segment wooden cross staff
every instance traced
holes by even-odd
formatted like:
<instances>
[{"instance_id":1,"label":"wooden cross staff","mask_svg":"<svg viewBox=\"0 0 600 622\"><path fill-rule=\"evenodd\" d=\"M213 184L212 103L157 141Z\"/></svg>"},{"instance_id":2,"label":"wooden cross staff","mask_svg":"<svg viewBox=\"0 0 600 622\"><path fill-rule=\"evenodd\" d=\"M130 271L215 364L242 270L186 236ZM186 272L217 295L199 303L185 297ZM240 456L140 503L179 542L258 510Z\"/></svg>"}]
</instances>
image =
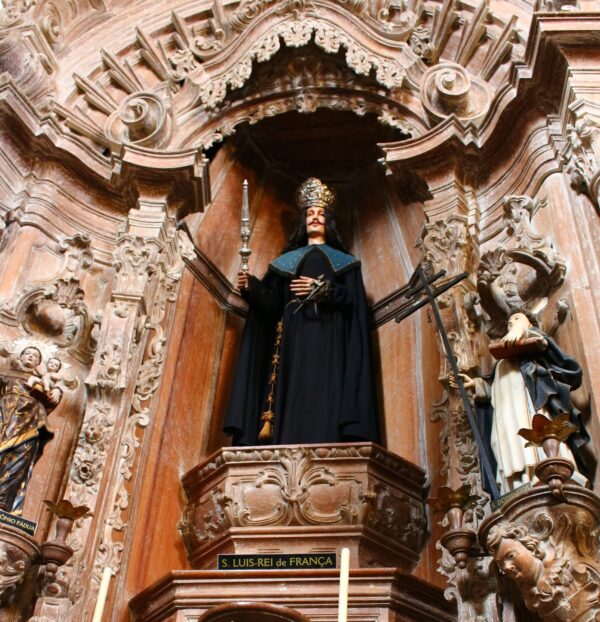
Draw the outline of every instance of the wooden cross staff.
<instances>
[{"instance_id":1,"label":"wooden cross staff","mask_svg":"<svg viewBox=\"0 0 600 622\"><path fill-rule=\"evenodd\" d=\"M443 270L428 278L420 263L408 283L417 283L404 294L406 298L417 298L421 293L425 293L425 297L417 299L394 317L397 324L425 305L430 304L434 315L443 344L446 355L450 363L453 375L455 379L479 453L480 461L485 475L489 483L493 500L499 499L500 495L496 482L496 476L492 469L489 453L482 437L469 399L459 372L457 361L451 346L441 318L436 298L440 295L468 277L468 272L464 272L453 278L440 287L431 287L434 282L445 275L447 271Z\"/></svg>"}]
</instances>

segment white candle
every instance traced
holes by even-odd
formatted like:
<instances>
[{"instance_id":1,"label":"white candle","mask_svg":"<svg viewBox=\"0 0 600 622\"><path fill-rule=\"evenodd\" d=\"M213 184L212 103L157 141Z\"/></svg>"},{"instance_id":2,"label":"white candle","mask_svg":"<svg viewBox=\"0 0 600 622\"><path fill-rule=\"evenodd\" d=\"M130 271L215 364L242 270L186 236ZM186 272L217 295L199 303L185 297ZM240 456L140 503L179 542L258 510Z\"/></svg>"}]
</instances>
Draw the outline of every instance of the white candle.
<instances>
[{"instance_id":1,"label":"white candle","mask_svg":"<svg viewBox=\"0 0 600 622\"><path fill-rule=\"evenodd\" d=\"M342 548L340 554L340 573L339 596L338 618L338 622L347 622L348 600L349 581L350 559L350 550L347 548Z\"/></svg>"},{"instance_id":2,"label":"white candle","mask_svg":"<svg viewBox=\"0 0 600 622\"><path fill-rule=\"evenodd\" d=\"M107 597L112 571L111 567L106 567L103 571L102 577L92 622L102 622L102 617Z\"/></svg>"}]
</instances>

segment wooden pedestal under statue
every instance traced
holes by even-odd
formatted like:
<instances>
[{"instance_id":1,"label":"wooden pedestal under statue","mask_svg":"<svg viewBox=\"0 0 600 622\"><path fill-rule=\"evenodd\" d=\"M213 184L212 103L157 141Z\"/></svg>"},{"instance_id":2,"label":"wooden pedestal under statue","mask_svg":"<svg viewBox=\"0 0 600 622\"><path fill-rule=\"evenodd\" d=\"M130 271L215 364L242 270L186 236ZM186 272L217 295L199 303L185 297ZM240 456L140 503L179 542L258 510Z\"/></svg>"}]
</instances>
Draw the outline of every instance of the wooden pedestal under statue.
<instances>
[{"instance_id":1,"label":"wooden pedestal under statue","mask_svg":"<svg viewBox=\"0 0 600 622\"><path fill-rule=\"evenodd\" d=\"M212 620L208 613L228 612L227 620L241 620L240 602L278 606L284 609L265 613L270 620L299 620L303 614L312 622L337 619L339 569L215 570L219 554L257 555L337 553L346 546L351 552L349 619L393 622L417 622L455 620L454 608L444 600L443 591L410 575L418 560L427 532L424 471L373 443L349 444L223 448L183 476L183 483L188 502L179 526L193 571L174 571L137 596L130 603L134 621Z\"/></svg>"}]
</instances>

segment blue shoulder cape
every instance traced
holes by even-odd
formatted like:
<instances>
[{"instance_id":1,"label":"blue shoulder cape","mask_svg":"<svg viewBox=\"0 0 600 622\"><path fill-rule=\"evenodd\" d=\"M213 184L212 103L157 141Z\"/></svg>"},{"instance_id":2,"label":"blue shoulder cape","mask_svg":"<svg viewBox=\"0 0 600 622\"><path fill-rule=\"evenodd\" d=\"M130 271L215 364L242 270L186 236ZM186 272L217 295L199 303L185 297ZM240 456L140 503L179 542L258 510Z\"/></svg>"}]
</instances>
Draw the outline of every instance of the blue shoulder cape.
<instances>
[{"instance_id":1,"label":"blue shoulder cape","mask_svg":"<svg viewBox=\"0 0 600 622\"><path fill-rule=\"evenodd\" d=\"M319 244L317 245L308 245L288 252L281 255L271 262L269 267L278 273L284 276L292 277L296 276L300 265L305 256L311 251L315 249L322 253L329 263L332 270L336 275L341 273L350 268L357 266L361 263L353 256L331 247L326 244Z\"/></svg>"}]
</instances>

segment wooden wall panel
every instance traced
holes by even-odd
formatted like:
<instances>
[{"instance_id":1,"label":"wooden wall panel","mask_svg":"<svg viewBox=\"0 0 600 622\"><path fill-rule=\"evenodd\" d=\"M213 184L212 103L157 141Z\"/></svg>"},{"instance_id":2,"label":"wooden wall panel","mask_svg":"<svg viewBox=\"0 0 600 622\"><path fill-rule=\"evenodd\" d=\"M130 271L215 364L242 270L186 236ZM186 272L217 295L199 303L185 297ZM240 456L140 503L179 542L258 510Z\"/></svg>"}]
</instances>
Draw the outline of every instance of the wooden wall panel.
<instances>
[{"instance_id":1,"label":"wooden wall panel","mask_svg":"<svg viewBox=\"0 0 600 622\"><path fill-rule=\"evenodd\" d=\"M206 290L186 270L179 297L175 321L169 345L156 421L153 433L142 495L138 501L137 524L134 534L127 586L128 597L133 595L170 570L187 568L187 563L183 543L176 528L184 506L180 477L203 458L203 449L211 426L212 410L225 330L225 313Z\"/></svg>"}]
</instances>

